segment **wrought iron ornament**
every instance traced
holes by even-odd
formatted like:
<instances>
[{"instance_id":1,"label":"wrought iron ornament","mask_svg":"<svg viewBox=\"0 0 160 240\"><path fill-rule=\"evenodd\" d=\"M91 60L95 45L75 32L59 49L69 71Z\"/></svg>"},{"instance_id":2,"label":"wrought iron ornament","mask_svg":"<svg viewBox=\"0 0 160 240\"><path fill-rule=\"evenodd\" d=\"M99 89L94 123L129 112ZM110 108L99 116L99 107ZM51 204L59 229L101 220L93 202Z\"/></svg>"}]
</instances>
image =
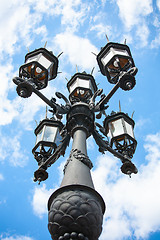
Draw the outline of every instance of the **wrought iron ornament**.
<instances>
[{"instance_id":1,"label":"wrought iron ornament","mask_svg":"<svg viewBox=\"0 0 160 240\"><path fill-rule=\"evenodd\" d=\"M92 169L93 167L93 165L91 161L88 156L81 152L80 150L76 149L72 149L70 153L69 159L67 161L64 167L64 170L63 171L65 175L65 171L70 161L72 161L72 159L73 157L80 161L89 167L89 169Z\"/></svg>"}]
</instances>

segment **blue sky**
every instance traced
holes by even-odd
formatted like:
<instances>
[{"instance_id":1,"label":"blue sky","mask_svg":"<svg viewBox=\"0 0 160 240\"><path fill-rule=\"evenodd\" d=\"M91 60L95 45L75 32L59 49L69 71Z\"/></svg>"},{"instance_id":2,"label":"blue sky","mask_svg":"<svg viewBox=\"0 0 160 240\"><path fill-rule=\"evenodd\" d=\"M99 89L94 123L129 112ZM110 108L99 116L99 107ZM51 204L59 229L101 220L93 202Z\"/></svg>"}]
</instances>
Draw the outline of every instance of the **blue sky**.
<instances>
[{"instance_id":1,"label":"blue sky","mask_svg":"<svg viewBox=\"0 0 160 240\"><path fill-rule=\"evenodd\" d=\"M0 240L38 240L51 239L47 227L47 201L52 192L59 187L62 177L63 166L69 154L69 147L64 158L62 156L49 170L49 178L39 186L33 182L33 173L38 168L31 152L35 142L34 130L36 126L35 120L39 121L45 117L45 105L34 93L29 99L22 99L16 93L16 88L11 79L18 74L18 69L24 62L24 58L28 47L30 51L43 46L47 40L47 48L57 55L63 51L63 55L59 58L59 71L62 72L56 79L50 82L48 87L42 91L48 98L55 97L55 91L60 91L67 96L68 92L66 88L66 78L70 79L76 73L76 64L80 72L85 71L89 74L95 66L94 76L100 88L103 88L105 93L109 92L113 85L109 84L106 78L100 74L95 57L91 52L98 53L106 43L105 33L109 36L110 41L123 43L125 38L131 50L135 63L139 70L136 79L136 85L134 89L126 92L119 89L109 102L108 115L112 110L118 111L119 100L121 100L122 111L126 112L130 115L135 111L134 117L135 123L135 134L138 144L133 161L139 170L138 174L129 178L121 173L120 169L121 165L120 161L108 153L102 156L92 138L88 139L88 154L94 165L92 175L96 190L102 195L106 203L107 207L104 219L103 230L100 240L117 240L144 239L153 240L160 239L160 113L159 91L160 87L159 79L160 59L160 0L77 0L4 0L0 0L0 7L1 11L0 19L0 131Z\"/></svg>"}]
</instances>

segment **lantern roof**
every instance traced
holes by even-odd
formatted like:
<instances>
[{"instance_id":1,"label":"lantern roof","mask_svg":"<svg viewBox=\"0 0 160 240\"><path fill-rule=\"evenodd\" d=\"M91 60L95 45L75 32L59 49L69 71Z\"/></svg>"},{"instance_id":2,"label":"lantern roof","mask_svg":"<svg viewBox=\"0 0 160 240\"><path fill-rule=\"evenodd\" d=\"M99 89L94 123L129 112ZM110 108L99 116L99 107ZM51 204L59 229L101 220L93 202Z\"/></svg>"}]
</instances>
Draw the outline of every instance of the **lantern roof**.
<instances>
[{"instance_id":1,"label":"lantern roof","mask_svg":"<svg viewBox=\"0 0 160 240\"><path fill-rule=\"evenodd\" d=\"M86 80L91 80L91 81L94 91L97 91L97 87L94 77L90 74L88 74L85 72L81 73L77 73L73 75L67 84L67 87L69 90L69 86L73 84L74 81L78 78L80 78Z\"/></svg>"},{"instance_id":2,"label":"lantern roof","mask_svg":"<svg viewBox=\"0 0 160 240\"><path fill-rule=\"evenodd\" d=\"M36 128L35 131L34 130L36 137L37 135L43 127L43 126L47 125L48 126L52 126L59 127L60 131L63 127L63 123L59 121L51 119L43 119Z\"/></svg>"},{"instance_id":3,"label":"lantern roof","mask_svg":"<svg viewBox=\"0 0 160 240\"><path fill-rule=\"evenodd\" d=\"M50 60L56 63L57 63L58 66L58 58L57 57L53 55L52 51L49 51L45 48L38 48L40 49L36 49L26 54L25 59L25 61L29 58L36 55L40 53L44 53Z\"/></svg>"},{"instance_id":4,"label":"lantern roof","mask_svg":"<svg viewBox=\"0 0 160 240\"><path fill-rule=\"evenodd\" d=\"M122 112L119 112L115 113L117 112L112 112L110 116L109 114L105 119L104 122L104 126L107 126L108 123L119 119L121 118L125 119L126 123L127 122L134 127L135 123L133 119L128 116L129 115Z\"/></svg>"}]
</instances>

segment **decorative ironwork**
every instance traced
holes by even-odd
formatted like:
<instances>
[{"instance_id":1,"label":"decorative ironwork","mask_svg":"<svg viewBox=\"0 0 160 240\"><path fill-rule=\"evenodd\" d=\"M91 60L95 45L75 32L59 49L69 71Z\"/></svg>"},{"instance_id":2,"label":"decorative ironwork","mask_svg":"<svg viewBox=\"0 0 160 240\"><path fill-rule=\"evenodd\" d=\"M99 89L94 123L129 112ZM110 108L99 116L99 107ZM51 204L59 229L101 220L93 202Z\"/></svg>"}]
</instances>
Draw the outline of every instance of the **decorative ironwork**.
<instances>
[{"instance_id":1,"label":"decorative ironwork","mask_svg":"<svg viewBox=\"0 0 160 240\"><path fill-rule=\"evenodd\" d=\"M70 186L61 188L50 197L48 206L49 212L49 219L48 228L53 240L65 239L64 236L70 236L70 234L81 237L82 235L82 239L97 240L101 233L102 229L102 222L104 210L104 204L99 194L95 190L82 186L74 185L76 186ZM81 239L77 237L76 239Z\"/></svg>"},{"instance_id":2,"label":"decorative ironwork","mask_svg":"<svg viewBox=\"0 0 160 240\"><path fill-rule=\"evenodd\" d=\"M89 169L92 169L93 167L93 165L91 161L88 156L80 151L81 150L76 149L72 149L70 153L69 159L67 161L64 167L64 170L63 171L65 175L65 171L70 161L72 161L72 159L73 157L80 161L89 167Z\"/></svg>"}]
</instances>

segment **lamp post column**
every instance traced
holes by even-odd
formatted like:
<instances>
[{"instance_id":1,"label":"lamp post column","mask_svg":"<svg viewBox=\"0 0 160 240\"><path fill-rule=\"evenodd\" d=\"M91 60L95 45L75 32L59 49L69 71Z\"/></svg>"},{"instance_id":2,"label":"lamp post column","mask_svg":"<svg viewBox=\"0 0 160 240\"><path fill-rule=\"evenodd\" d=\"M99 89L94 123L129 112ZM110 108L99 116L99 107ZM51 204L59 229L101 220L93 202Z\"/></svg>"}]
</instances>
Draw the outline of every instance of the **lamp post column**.
<instances>
[{"instance_id":1,"label":"lamp post column","mask_svg":"<svg viewBox=\"0 0 160 240\"><path fill-rule=\"evenodd\" d=\"M91 176L90 170L92 167L92 163L88 157L87 155L86 144L86 132L83 130L79 129L74 132L73 138L73 142L71 151L70 156L65 166L64 171L65 172L64 177L61 184L61 187L68 185L75 184L84 185L94 189L93 182Z\"/></svg>"},{"instance_id":2,"label":"lamp post column","mask_svg":"<svg viewBox=\"0 0 160 240\"><path fill-rule=\"evenodd\" d=\"M87 124L93 125L93 121L94 117L89 108L87 104L79 104L72 107L70 112L67 117L69 132L71 128L73 139L72 149L64 169L64 177L61 184L60 188L53 193L50 198L48 203L49 217L49 222L48 227L52 237L52 239L56 240L71 239L93 240L97 240L100 235L102 230L102 226L103 216L105 209L105 205L103 200L99 193L95 189L92 180L90 170L92 167L92 163L87 155L86 144L86 138L88 134L86 129L90 130Z\"/></svg>"}]
</instances>

